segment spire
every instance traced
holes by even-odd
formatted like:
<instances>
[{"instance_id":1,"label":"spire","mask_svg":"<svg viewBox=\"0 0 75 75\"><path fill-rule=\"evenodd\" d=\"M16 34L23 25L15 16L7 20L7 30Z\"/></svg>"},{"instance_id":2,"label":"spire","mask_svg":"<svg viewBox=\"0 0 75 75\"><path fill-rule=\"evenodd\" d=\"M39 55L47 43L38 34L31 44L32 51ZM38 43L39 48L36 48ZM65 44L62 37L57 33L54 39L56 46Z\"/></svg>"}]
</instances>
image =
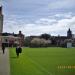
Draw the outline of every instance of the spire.
<instances>
[{"instance_id":1,"label":"spire","mask_svg":"<svg viewBox=\"0 0 75 75\"><path fill-rule=\"evenodd\" d=\"M70 27L68 31L70 32L70 30L71 32Z\"/></svg>"},{"instance_id":2,"label":"spire","mask_svg":"<svg viewBox=\"0 0 75 75\"><path fill-rule=\"evenodd\" d=\"M71 38L72 36L72 30L71 32L70 27L67 32L67 37Z\"/></svg>"}]
</instances>

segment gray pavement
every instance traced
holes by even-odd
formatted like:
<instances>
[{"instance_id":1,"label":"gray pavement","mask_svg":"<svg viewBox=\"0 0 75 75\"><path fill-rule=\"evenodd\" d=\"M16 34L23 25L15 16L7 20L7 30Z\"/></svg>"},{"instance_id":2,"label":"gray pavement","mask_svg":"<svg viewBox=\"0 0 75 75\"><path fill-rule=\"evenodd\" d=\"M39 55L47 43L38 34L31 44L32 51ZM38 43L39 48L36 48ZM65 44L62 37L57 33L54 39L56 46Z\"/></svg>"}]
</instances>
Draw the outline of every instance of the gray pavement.
<instances>
[{"instance_id":1,"label":"gray pavement","mask_svg":"<svg viewBox=\"0 0 75 75\"><path fill-rule=\"evenodd\" d=\"M9 61L10 63L9 58L9 52L7 48L5 50L5 54L3 54L1 48L0 51L0 75L10 75L10 66Z\"/></svg>"}]
</instances>

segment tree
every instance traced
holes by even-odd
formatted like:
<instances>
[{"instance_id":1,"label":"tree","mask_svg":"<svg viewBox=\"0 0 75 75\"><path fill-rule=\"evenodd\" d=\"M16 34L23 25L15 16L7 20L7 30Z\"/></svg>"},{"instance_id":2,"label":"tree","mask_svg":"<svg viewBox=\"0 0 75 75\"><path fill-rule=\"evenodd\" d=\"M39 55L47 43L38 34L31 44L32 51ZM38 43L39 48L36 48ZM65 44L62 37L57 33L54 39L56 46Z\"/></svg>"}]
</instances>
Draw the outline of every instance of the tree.
<instances>
[{"instance_id":1,"label":"tree","mask_svg":"<svg viewBox=\"0 0 75 75\"><path fill-rule=\"evenodd\" d=\"M47 40L50 39L51 35L49 34L45 34L47 33L43 34L39 37L45 39Z\"/></svg>"},{"instance_id":2,"label":"tree","mask_svg":"<svg viewBox=\"0 0 75 75\"><path fill-rule=\"evenodd\" d=\"M50 42L51 44L51 41L39 38L33 38L31 42L31 47L47 47Z\"/></svg>"},{"instance_id":3,"label":"tree","mask_svg":"<svg viewBox=\"0 0 75 75\"><path fill-rule=\"evenodd\" d=\"M26 37L24 41L24 45L27 47L31 46L30 45L31 39L30 37Z\"/></svg>"}]
</instances>

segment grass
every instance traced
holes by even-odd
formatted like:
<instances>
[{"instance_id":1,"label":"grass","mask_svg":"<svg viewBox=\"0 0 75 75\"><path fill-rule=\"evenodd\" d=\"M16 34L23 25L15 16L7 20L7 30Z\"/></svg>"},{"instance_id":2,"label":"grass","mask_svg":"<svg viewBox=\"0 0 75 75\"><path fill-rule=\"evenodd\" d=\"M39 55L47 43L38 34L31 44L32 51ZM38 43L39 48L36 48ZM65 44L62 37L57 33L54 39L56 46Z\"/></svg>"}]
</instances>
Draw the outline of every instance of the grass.
<instances>
[{"instance_id":1,"label":"grass","mask_svg":"<svg viewBox=\"0 0 75 75\"><path fill-rule=\"evenodd\" d=\"M16 48L10 48L10 63L11 71L11 75L75 75L75 68L72 66L75 66L75 48L23 48L23 50L18 59L16 56L15 49ZM71 68L68 68L68 66L71 66ZM65 66L65 68L62 67ZM58 67L59 65L59 69Z\"/></svg>"}]
</instances>

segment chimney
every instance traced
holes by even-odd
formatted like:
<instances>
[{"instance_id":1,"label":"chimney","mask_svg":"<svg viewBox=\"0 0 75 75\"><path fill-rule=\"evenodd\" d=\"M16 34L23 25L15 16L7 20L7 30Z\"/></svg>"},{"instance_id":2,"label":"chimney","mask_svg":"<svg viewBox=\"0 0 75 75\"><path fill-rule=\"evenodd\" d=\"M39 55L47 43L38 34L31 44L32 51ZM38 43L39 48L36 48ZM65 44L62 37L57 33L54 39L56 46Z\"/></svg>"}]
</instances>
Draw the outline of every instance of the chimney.
<instances>
[{"instance_id":1,"label":"chimney","mask_svg":"<svg viewBox=\"0 0 75 75\"><path fill-rule=\"evenodd\" d=\"M20 30L19 33L20 34L22 34Z\"/></svg>"}]
</instances>

